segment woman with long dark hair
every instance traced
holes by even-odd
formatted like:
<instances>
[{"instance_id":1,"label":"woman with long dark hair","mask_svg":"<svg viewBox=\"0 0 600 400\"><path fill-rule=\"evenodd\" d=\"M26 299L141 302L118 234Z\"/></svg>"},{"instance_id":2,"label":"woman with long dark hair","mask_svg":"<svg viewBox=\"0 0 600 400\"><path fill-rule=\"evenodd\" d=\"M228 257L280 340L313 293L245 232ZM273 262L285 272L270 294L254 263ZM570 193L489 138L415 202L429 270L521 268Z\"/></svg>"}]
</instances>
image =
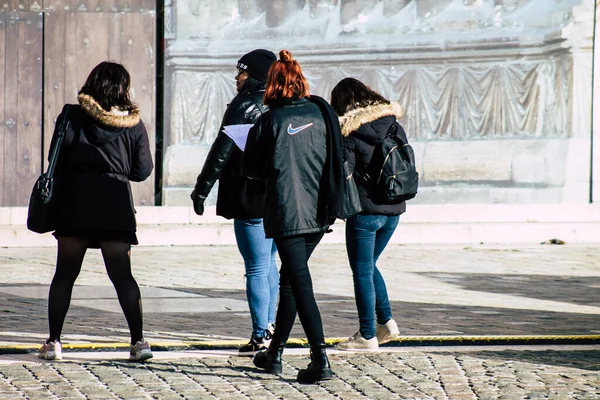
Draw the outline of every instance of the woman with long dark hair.
<instances>
[{"instance_id":1,"label":"woman with long dark hair","mask_svg":"<svg viewBox=\"0 0 600 400\"><path fill-rule=\"evenodd\" d=\"M311 349L311 362L307 368L299 371L297 380L306 384L333 378L326 351L321 316L314 295L308 261L312 253L335 218L336 209L333 200L338 192L335 185L342 181L341 162L342 152L338 121L334 111L324 100L310 95L308 84L298 63L287 50L282 50L277 61L270 68L263 102L271 109L261 116L249 133L242 163L242 173L255 178L266 179L267 184L264 223L266 236L274 238L282 264L280 271L280 297L274 334L267 350L256 354L254 364L270 373L278 374L282 372L281 356L298 313ZM334 132L330 129L337 126L338 131Z\"/></svg>"},{"instance_id":2,"label":"woman with long dark hair","mask_svg":"<svg viewBox=\"0 0 600 400\"><path fill-rule=\"evenodd\" d=\"M57 172L60 177L60 185L56 194L58 202L55 236L58 243L56 270L50 287L48 307L49 337L39 350L39 357L49 360L62 359L61 332L70 303L73 286L80 272L83 260L88 248L100 248L108 275L115 288L129 327L131 339L130 360L143 361L152 357L150 345L144 340L142 332L142 307L140 291L131 271L130 251L132 245L138 244L136 233L136 223L130 181L142 182L151 174L153 166L147 132L141 119L139 108L129 99L130 75L122 65L112 62L102 62L92 70L78 96L78 105L70 105L67 116L69 124L58 158ZM59 127L66 114L61 114L55 126Z\"/></svg>"},{"instance_id":3,"label":"woman with long dark hair","mask_svg":"<svg viewBox=\"0 0 600 400\"><path fill-rule=\"evenodd\" d=\"M362 212L346 220L346 246L350 264L353 274L355 297L360 323L359 331L347 340L338 344L339 350L374 350L398 336L399 332L396 322L393 318L385 282L376 264L379 257L391 238L399 222L399 217L406 209L405 202L394 204L381 203L374 193L374 186L366 179L368 168L376 145L381 142L393 127L404 143L408 143L406 135L397 121L404 114L399 104L391 102L355 78L345 78L332 89L331 100L332 106L340 117L340 123L344 140L344 156L355 176L362 208Z\"/></svg>"}]
</instances>

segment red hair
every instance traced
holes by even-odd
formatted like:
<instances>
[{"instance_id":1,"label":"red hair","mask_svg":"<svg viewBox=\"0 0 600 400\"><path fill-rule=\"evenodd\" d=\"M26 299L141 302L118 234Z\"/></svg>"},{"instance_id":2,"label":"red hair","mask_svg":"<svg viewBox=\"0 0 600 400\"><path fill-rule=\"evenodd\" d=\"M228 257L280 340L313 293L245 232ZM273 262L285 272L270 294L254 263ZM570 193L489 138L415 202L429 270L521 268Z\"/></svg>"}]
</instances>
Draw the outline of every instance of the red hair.
<instances>
[{"instance_id":1,"label":"red hair","mask_svg":"<svg viewBox=\"0 0 600 400\"><path fill-rule=\"evenodd\" d=\"M281 50L279 53L279 60L275 61L269 69L267 83L263 101L265 105L270 105L282 99L310 97L308 82L302 72L301 68L297 61L293 59L291 53L287 50Z\"/></svg>"}]
</instances>

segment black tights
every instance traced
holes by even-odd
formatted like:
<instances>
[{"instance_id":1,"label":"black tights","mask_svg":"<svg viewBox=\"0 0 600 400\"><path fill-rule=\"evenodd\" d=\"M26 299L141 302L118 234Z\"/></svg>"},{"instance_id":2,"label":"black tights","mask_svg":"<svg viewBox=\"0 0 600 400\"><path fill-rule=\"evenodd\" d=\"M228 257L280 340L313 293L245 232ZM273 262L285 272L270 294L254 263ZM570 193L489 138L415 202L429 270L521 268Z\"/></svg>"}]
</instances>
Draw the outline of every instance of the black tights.
<instances>
[{"instance_id":1,"label":"black tights","mask_svg":"<svg viewBox=\"0 0 600 400\"><path fill-rule=\"evenodd\" d=\"M50 341L60 340L63 325L70 304L73 286L80 272L82 264L88 246L89 240L72 237L58 237L58 250L56 270L50 287L49 296L48 314L49 318ZM119 301L129 327L132 345L142 339L142 307L140 290L131 272L130 251L130 244L117 241L105 241L100 244L102 254L108 275L116 290Z\"/></svg>"}]
</instances>

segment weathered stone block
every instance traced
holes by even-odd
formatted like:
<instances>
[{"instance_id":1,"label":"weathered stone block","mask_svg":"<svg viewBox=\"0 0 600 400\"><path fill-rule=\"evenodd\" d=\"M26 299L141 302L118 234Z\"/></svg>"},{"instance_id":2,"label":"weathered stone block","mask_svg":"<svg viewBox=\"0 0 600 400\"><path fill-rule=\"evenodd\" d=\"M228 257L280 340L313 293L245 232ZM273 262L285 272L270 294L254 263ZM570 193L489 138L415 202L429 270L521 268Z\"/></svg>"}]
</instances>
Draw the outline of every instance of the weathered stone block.
<instances>
[{"instance_id":1,"label":"weathered stone block","mask_svg":"<svg viewBox=\"0 0 600 400\"><path fill-rule=\"evenodd\" d=\"M197 176L201 171L210 147L206 145L196 145L176 144L168 147L165 156L163 167L163 188L162 205L181 206L187 206L191 205L190 195L196 181ZM214 205L216 201L218 186L218 180L211 191L205 202L206 205Z\"/></svg>"},{"instance_id":2,"label":"weathered stone block","mask_svg":"<svg viewBox=\"0 0 600 400\"><path fill-rule=\"evenodd\" d=\"M468 141L446 142L431 142L427 143L423 160L423 169L422 180L429 182L462 182L471 181L474 185L478 182L509 181L511 178L511 159L514 141Z\"/></svg>"},{"instance_id":3,"label":"weathered stone block","mask_svg":"<svg viewBox=\"0 0 600 400\"><path fill-rule=\"evenodd\" d=\"M177 144L168 147L165 156L163 166L163 183L164 187L184 186L193 186L197 176L200 172L208 153L209 147L202 145L195 145Z\"/></svg>"},{"instance_id":4,"label":"weathered stone block","mask_svg":"<svg viewBox=\"0 0 600 400\"><path fill-rule=\"evenodd\" d=\"M525 140L515 141L512 162L512 182L519 184L531 184L537 186L562 186L565 182L565 168L569 143L569 139L549 139L547 140Z\"/></svg>"},{"instance_id":5,"label":"weathered stone block","mask_svg":"<svg viewBox=\"0 0 600 400\"><path fill-rule=\"evenodd\" d=\"M425 142L414 142L410 141L410 144L413 149L414 154L415 158L416 168L419 174L422 175L423 171L423 162L425 155L425 151L427 143Z\"/></svg>"}]
</instances>

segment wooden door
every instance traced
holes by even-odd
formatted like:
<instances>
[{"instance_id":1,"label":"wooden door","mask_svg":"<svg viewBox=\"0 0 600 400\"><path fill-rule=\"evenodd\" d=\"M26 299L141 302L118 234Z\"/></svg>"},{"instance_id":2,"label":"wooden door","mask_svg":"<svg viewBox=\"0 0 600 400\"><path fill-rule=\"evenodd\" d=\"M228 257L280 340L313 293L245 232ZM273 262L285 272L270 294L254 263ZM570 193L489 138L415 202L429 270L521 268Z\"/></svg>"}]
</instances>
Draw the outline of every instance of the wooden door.
<instances>
[{"instance_id":1,"label":"wooden door","mask_svg":"<svg viewBox=\"0 0 600 400\"><path fill-rule=\"evenodd\" d=\"M132 100L139 105L143 121L148 132L152 152L155 153L155 38L156 26L153 8L122 11L125 6L114 0L110 2L88 1L86 11L81 7L64 11L65 5L53 0L53 12L45 12L45 58L44 109L46 154L56 119L65 103L76 103L77 94L91 70L101 61L110 60L123 64L131 74L132 82L131 92ZM154 205L154 173L143 183L132 183L135 202L139 205Z\"/></svg>"},{"instance_id":2,"label":"wooden door","mask_svg":"<svg viewBox=\"0 0 600 400\"><path fill-rule=\"evenodd\" d=\"M42 44L43 18L40 12L2 11L0 15L0 152L2 159L0 166L0 206L22 206L28 204L31 188L41 170L42 144L41 128L42 124Z\"/></svg>"},{"instance_id":3,"label":"wooden door","mask_svg":"<svg viewBox=\"0 0 600 400\"><path fill-rule=\"evenodd\" d=\"M155 49L156 35L155 2L151 0L139 0L132 2L125 0L0 0L0 87L0 152L2 159L0 166L0 206L27 206L32 184L46 165L47 154L56 119L65 103L76 103L76 96L92 68L101 61L110 60L122 63L130 72L132 78L131 99L140 106L142 117L147 129L153 153L155 145ZM154 174L144 182L133 185L135 202L139 205L154 205Z\"/></svg>"}]
</instances>

